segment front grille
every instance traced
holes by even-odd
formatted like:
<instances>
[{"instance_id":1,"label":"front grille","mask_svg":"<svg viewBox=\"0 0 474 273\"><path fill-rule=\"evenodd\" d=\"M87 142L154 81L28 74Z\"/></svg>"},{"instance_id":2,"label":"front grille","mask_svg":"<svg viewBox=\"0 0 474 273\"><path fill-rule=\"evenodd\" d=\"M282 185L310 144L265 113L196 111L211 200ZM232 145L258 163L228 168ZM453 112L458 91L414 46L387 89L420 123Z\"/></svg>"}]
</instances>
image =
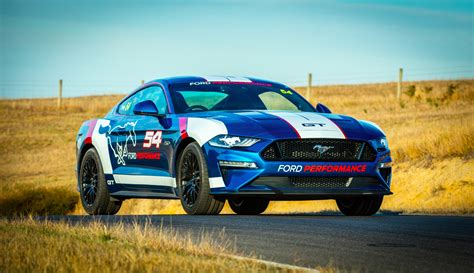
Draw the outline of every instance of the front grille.
<instances>
[{"instance_id":1,"label":"front grille","mask_svg":"<svg viewBox=\"0 0 474 273\"><path fill-rule=\"evenodd\" d=\"M264 186L276 189L338 189L357 188L378 185L381 183L374 177L323 177L311 176L309 177L260 177L251 182L252 186Z\"/></svg>"},{"instance_id":2,"label":"front grille","mask_svg":"<svg viewBox=\"0 0 474 273\"><path fill-rule=\"evenodd\" d=\"M341 188L345 187L348 182L349 178L345 177L290 177L289 180L293 187L302 188Z\"/></svg>"},{"instance_id":3,"label":"front grille","mask_svg":"<svg viewBox=\"0 0 474 273\"><path fill-rule=\"evenodd\" d=\"M276 141L263 150L261 154L265 160L274 161L324 161L367 162L375 161L376 153L372 147L366 141L360 141L341 139L297 139L295 140L286 140Z\"/></svg>"}]
</instances>

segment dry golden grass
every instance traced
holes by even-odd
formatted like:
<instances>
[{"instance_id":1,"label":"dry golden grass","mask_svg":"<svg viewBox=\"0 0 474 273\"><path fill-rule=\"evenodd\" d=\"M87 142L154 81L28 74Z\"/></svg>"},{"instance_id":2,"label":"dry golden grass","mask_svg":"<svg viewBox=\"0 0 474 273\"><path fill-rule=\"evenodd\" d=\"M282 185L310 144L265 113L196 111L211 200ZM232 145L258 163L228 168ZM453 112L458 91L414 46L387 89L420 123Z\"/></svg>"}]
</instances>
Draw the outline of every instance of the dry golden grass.
<instances>
[{"instance_id":1,"label":"dry golden grass","mask_svg":"<svg viewBox=\"0 0 474 273\"><path fill-rule=\"evenodd\" d=\"M133 224L129 228L123 224L103 225L98 222L74 226L64 223L41 222L30 219L20 220L10 220L0 219L0 272L152 272L297 272L261 263L250 259L234 259L233 243L224 239L224 233L212 235L204 233L196 238L187 233L173 231L154 226L150 223L143 225Z\"/></svg>"},{"instance_id":2,"label":"dry golden grass","mask_svg":"<svg viewBox=\"0 0 474 273\"><path fill-rule=\"evenodd\" d=\"M0 151L2 155L0 173L0 215L25 214L29 213L50 214L61 214L73 211L77 205L78 197L75 187L75 176L74 172L75 152L74 144L77 131L79 127L85 120L103 116L122 96L107 96L103 97L90 97L65 99L63 111L58 113L56 101L51 99L0 101L0 114L4 117L0 121Z\"/></svg>"},{"instance_id":3,"label":"dry golden grass","mask_svg":"<svg viewBox=\"0 0 474 273\"><path fill-rule=\"evenodd\" d=\"M395 194L386 198L382 209L406 212L474 214L474 170L473 166L474 144L474 80L458 80L454 81L432 81L405 83L401 102L396 102L396 83L353 85L318 86L313 89L312 103L323 102L335 112L353 116L358 119L370 120L379 124L386 132L395 162L392 190ZM0 114L4 117L0 122L0 150L1 154L0 185L0 214L5 215L31 213L83 213L81 208L75 205L78 199L75 189L74 166L75 162L74 145L75 135L81 123L85 120L103 116L122 96L86 97L66 99L64 109L58 113L55 99L19 100L0 100ZM150 200L127 200L120 212L124 214L183 213L178 201ZM334 201L305 201L301 202L272 202L266 213L313 212L336 209ZM226 206L223 213L231 213L230 209ZM305 88L295 88L304 94Z\"/></svg>"}]
</instances>

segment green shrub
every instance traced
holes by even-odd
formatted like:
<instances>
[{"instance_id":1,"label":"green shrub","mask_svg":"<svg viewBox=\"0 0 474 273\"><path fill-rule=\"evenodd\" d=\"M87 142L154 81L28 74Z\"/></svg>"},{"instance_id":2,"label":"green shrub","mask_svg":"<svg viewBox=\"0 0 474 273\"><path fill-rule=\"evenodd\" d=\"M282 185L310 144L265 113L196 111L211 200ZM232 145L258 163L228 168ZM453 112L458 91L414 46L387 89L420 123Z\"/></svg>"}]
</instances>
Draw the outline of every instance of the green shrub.
<instances>
[{"instance_id":1,"label":"green shrub","mask_svg":"<svg viewBox=\"0 0 474 273\"><path fill-rule=\"evenodd\" d=\"M433 89L434 88L430 86L426 86L421 90L426 94L432 93L431 92Z\"/></svg>"},{"instance_id":2,"label":"green shrub","mask_svg":"<svg viewBox=\"0 0 474 273\"><path fill-rule=\"evenodd\" d=\"M449 85L446 92L445 97L447 98L451 98L453 94L454 94L457 89L458 86L453 84L449 84Z\"/></svg>"},{"instance_id":3,"label":"green shrub","mask_svg":"<svg viewBox=\"0 0 474 273\"><path fill-rule=\"evenodd\" d=\"M404 93L411 98L412 96L413 98L416 92L416 86L414 85L410 85Z\"/></svg>"},{"instance_id":4,"label":"green shrub","mask_svg":"<svg viewBox=\"0 0 474 273\"><path fill-rule=\"evenodd\" d=\"M439 106L439 102L436 100L431 98L427 98L426 101L429 105L437 107Z\"/></svg>"}]
</instances>

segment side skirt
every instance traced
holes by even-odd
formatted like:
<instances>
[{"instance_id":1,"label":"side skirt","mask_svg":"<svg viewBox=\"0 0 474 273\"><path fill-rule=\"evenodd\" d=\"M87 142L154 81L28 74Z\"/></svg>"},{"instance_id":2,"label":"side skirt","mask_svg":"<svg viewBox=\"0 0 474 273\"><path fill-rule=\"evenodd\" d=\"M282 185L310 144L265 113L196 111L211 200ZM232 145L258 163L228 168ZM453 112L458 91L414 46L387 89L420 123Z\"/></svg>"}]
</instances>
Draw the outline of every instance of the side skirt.
<instances>
[{"instance_id":1,"label":"side skirt","mask_svg":"<svg viewBox=\"0 0 474 273\"><path fill-rule=\"evenodd\" d=\"M111 197L121 200L134 198L149 199L179 199L178 194L177 188L166 186L143 185L131 184L115 184L113 185L108 185L108 187Z\"/></svg>"}]
</instances>

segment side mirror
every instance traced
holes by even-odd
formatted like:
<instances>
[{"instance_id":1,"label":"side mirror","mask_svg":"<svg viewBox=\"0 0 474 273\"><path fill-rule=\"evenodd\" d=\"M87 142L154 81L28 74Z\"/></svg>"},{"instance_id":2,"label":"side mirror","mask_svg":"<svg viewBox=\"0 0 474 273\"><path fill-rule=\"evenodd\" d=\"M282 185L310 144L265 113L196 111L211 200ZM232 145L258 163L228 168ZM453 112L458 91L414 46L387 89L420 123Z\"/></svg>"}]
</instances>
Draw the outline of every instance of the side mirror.
<instances>
[{"instance_id":1,"label":"side mirror","mask_svg":"<svg viewBox=\"0 0 474 273\"><path fill-rule=\"evenodd\" d=\"M150 100L145 100L147 101L143 101L135 105L133 110L134 114L139 115L154 116L158 117L162 117L166 116L163 114L159 114L156 105Z\"/></svg>"},{"instance_id":2,"label":"side mirror","mask_svg":"<svg viewBox=\"0 0 474 273\"><path fill-rule=\"evenodd\" d=\"M330 109L326 106L324 104L318 103L316 106L316 111L320 113L332 113Z\"/></svg>"}]
</instances>

